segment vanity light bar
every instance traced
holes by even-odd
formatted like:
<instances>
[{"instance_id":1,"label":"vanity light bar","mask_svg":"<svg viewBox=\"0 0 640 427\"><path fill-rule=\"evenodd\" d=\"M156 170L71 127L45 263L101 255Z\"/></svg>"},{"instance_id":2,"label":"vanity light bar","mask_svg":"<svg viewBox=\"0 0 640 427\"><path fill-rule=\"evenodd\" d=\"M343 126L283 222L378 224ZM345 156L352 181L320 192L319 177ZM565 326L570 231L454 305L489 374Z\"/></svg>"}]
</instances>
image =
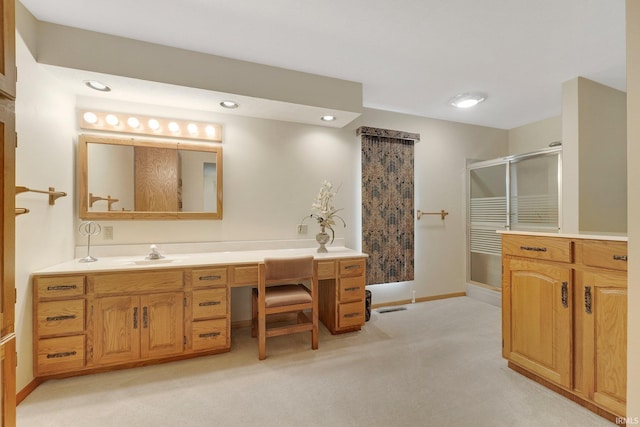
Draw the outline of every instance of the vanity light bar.
<instances>
[{"instance_id":1,"label":"vanity light bar","mask_svg":"<svg viewBox=\"0 0 640 427\"><path fill-rule=\"evenodd\" d=\"M222 142L222 132L221 125L212 123L156 117L133 114L86 110L79 110L79 128L84 129L123 133L137 134L185 139L190 139L217 142Z\"/></svg>"}]
</instances>

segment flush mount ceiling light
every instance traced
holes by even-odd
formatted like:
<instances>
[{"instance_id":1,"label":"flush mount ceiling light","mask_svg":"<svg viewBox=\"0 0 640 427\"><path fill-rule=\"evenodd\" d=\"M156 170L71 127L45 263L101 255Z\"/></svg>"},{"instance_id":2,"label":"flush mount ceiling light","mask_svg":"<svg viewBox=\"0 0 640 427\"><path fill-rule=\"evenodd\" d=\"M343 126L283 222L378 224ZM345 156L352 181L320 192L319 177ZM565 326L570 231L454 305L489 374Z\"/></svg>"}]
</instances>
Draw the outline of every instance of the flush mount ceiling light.
<instances>
[{"instance_id":1,"label":"flush mount ceiling light","mask_svg":"<svg viewBox=\"0 0 640 427\"><path fill-rule=\"evenodd\" d=\"M330 122L330 121L334 121L336 120L336 116L330 115L325 115L321 117L322 122L323 121Z\"/></svg>"},{"instance_id":2,"label":"flush mount ceiling light","mask_svg":"<svg viewBox=\"0 0 640 427\"><path fill-rule=\"evenodd\" d=\"M224 108L230 109L234 109L239 107L239 104L233 101L226 100L228 101L224 101L220 102L220 105Z\"/></svg>"},{"instance_id":3,"label":"flush mount ceiling light","mask_svg":"<svg viewBox=\"0 0 640 427\"><path fill-rule=\"evenodd\" d=\"M83 83L90 88L98 91L107 92L111 91L111 88L105 84L101 82L93 80L88 80Z\"/></svg>"},{"instance_id":4,"label":"flush mount ceiling light","mask_svg":"<svg viewBox=\"0 0 640 427\"><path fill-rule=\"evenodd\" d=\"M486 94L477 92L472 92L470 93L466 93L460 94L456 96L449 101L449 104L457 108L466 109L474 106L486 100L487 96Z\"/></svg>"},{"instance_id":5,"label":"flush mount ceiling light","mask_svg":"<svg viewBox=\"0 0 640 427\"><path fill-rule=\"evenodd\" d=\"M221 126L214 123L146 116L135 114L127 114L123 113L85 110L80 110L79 115L79 125L81 129L87 129L111 132L150 135L160 137L168 137L184 139L191 139L218 142L222 142Z\"/></svg>"}]
</instances>

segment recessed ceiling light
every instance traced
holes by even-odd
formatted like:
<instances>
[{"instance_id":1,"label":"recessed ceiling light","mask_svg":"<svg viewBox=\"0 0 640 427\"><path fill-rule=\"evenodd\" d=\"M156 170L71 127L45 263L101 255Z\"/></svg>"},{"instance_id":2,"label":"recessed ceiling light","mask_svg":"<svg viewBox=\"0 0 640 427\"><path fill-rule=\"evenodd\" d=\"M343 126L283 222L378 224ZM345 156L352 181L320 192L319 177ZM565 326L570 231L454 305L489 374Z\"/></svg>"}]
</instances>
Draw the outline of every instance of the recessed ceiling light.
<instances>
[{"instance_id":1,"label":"recessed ceiling light","mask_svg":"<svg viewBox=\"0 0 640 427\"><path fill-rule=\"evenodd\" d=\"M98 91L107 92L111 91L111 88L101 82L93 80L87 80L89 81L85 81L85 83L88 87Z\"/></svg>"},{"instance_id":2,"label":"recessed ceiling light","mask_svg":"<svg viewBox=\"0 0 640 427\"><path fill-rule=\"evenodd\" d=\"M220 105L225 108L229 109L233 109L238 108L239 104L233 101L227 101L229 100L220 102Z\"/></svg>"},{"instance_id":3,"label":"recessed ceiling light","mask_svg":"<svg viewBox=\"0 0 640 427\"><path fill-rule=\"evenodd\" d=\"M332 115L325 115L321 117L322 122L323 121L327 121L327 122L336 120L336 117Z\"/></svg>"},{"instance_id":4,"label":"recessed ceiling light","mask_svg":"<svg viewBox=\"0 0 640 427\"><path fill-rule=\"evenodd\" d=\"M449 101L449 104L457 108L461 108L463 109L472 107L486 100L487 96L486 94L477 92L467 93L459 94Z\"/></svg>"}]
</instances>

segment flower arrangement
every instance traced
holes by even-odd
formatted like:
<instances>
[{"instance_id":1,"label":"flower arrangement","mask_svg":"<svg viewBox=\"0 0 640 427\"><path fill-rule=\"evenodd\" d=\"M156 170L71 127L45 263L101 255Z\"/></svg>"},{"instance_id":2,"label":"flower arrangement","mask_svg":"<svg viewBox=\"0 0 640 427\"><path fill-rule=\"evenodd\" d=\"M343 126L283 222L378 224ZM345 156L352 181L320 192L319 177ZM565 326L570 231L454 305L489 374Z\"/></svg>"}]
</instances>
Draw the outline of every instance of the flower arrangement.
<instances>
[{"instance_id":1,"label":"flower arrangement","mask_svg":"<svg viewBox=\"0 0 640 427\"><path fill-rule=\"evenodd\" d=\"M309 217L314 218L321 227L321 233L325 233L325 229L329 229L331 232L331 243L333 243L335 236L334 227L336 224L336 219L339 219L346 228L346 224L342 217L336 214L338 212L343 209L336 209L333 204L333 198L337 193L338 190L334 191L332 183L326 180L321 183L320 191L312 205L312 210L316 211L315 213L311 213Z\"/></svg>"}]
</instances>

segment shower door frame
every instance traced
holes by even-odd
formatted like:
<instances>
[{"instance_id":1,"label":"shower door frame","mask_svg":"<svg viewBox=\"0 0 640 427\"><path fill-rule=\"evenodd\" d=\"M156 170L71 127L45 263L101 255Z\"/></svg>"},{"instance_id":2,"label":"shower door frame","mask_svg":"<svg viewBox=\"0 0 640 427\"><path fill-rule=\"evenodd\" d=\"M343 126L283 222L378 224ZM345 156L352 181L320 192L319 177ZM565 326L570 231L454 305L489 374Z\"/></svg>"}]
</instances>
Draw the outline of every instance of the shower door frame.
<instances>
[{"instance_id":1,"label":"shower door frame","mask_svg":"<svg viewBox=\"0 0 640 427\"><path fill-rule=\"evenodd\" d=\"M471 192L470 171L477 169L501 165L505 165L505 191L506 219L503 228L506 230L511 230L511 168L512 164L531 158L550 156L557 155L558 215L558 224L557 229L552 229L548 227L527 227L526 231L533 231L552 233L558 233L562 228L562 146L556 146L528 153L508 156L500 158L470 163L467 164L465 177L466 183L466 243L465 247L466 255L466 280L467 284L475 285L497 291L501 291L501 287L496 287L489 284L471 280ZM518 228L518 230L525 231L525 228Z\"/></svg>"}]
</instances>

